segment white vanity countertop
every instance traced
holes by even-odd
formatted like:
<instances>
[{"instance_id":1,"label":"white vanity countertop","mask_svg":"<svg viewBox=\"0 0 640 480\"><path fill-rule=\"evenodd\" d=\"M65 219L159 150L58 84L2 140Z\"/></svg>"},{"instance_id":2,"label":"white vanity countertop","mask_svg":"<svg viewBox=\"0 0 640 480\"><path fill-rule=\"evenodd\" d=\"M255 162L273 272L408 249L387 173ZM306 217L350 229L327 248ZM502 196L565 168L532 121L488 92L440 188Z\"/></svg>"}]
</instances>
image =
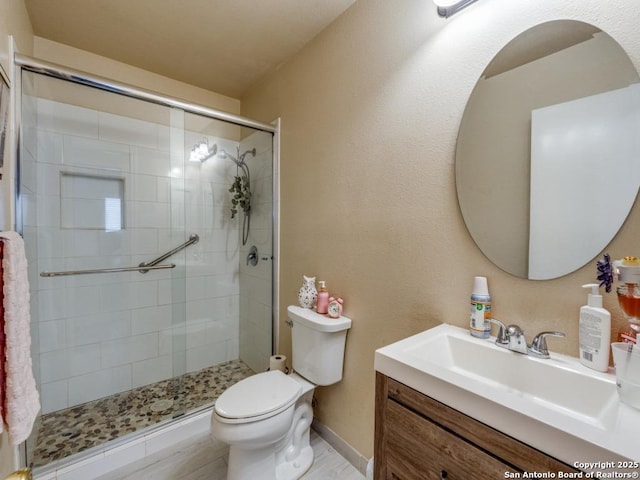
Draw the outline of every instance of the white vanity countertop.
<instances>
[{"instance_id":1,"label":"white vanity countertop","mask_svg":"<svg viewBox=\"0 0 640 480\"><path fill-rule=\"evenodd\" d=\"M604 471L605 462L614 462L614 468L607 471L625 472L638 471L618 468L616 462L629 459L640 463L640 411L619 402L614 372L601 373L581 365L577 358L551 352L551 359L539 359L513 352L494 345L495 338L482 340L471 336L466 329L444 324L379 349L375 353L375 370L511 436L581 470ZM601 463L590 468L582 464Z\"/></svg>"}]
</instances>

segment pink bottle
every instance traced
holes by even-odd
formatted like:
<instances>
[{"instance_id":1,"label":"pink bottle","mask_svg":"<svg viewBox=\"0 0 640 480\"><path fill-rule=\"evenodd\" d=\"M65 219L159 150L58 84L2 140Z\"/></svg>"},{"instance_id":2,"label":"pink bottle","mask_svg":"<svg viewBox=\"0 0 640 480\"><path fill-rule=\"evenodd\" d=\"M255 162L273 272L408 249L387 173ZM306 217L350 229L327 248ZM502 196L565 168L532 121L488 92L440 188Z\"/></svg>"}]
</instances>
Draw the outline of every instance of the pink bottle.
<instances>
[{"instance_id":1,"label":"pink bottle","mask_svg":"<svg viewBox=\"0 0 640 480\"><path fill-rule=\"evenodd\" d=\"M322 314L327 314L328 312L329 294L326 288L326 281L319 281L319 290L317 296L317 305L316 309L317 313Z\"/></svg>"}]
</instances>

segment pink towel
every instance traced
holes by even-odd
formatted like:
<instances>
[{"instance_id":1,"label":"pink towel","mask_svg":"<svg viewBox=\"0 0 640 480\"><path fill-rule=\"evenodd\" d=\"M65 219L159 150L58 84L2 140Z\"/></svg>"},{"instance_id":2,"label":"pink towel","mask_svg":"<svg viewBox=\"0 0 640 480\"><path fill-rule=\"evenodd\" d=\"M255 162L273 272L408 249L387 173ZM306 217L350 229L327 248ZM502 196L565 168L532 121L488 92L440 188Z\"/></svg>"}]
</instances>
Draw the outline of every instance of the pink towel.
<instances>
[{"instance_id":1,"label":"pink towel","mask_svg":"<svg viewBox=\"0 0 640 480\"><path fill-rule=\"evenodd\" d=\"M5 403L5 389L6 377L4 371L5 347L6 344L4 330L4 313L3 300L4 296L2 292L4 283L3 278L3 270L2 263L4 243L0 239L0 433L3 431L4 423L3 407Z\"/></svg>"},{"instance_id":2,"label":"pink towel","mask_svg":"<svg viewBox=\"0 0 640 480\"><path fill-rule=\"evenodd\" d=\"M3 269L3 294L5 346L4 370L5 374L4 385L5 403L2 407L3 420L9 434L11 443L17 445L28 438L40 408L40 401L33 374L30 347L30 299L26 256L22 238L15 232L0 232L0 240L4 243L2 263Z\"/></svg>"}]
</instances>

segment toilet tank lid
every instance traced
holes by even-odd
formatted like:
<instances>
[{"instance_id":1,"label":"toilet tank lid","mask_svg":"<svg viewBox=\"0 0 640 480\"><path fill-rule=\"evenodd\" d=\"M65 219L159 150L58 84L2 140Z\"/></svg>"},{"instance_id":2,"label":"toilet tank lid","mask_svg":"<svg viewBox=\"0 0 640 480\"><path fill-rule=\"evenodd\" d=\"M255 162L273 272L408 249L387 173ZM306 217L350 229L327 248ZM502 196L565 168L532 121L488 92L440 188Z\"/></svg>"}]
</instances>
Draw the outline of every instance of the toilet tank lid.
<instances>
[{"instance_id":1,"label":"toilet tank lid","mask_svg":"<svg viewBox=\"0 0 640 480\"><path fill-rule=\"evenodd\" d=\"M318 313L310 309L292 305L288 307L288 313L289 317L292 321L297 322L313 329L324 332L336 332L348 329L351 327L351 319L343 316L335 319Z\"/></svg>"},{"instance_id":2,"label":"toilet tank lid","mask_svg":"<svg viewBox=\"0 0 640 480\"><path fill-rule=\"evenodd\" d=\"M249 418L267 414L275 411L296 401L300 394L302 385L279 370L272 370L245 378L227 389L217 400L214 407L217 414L224 418L236 419Z\"/></svg>"}]
</instances>

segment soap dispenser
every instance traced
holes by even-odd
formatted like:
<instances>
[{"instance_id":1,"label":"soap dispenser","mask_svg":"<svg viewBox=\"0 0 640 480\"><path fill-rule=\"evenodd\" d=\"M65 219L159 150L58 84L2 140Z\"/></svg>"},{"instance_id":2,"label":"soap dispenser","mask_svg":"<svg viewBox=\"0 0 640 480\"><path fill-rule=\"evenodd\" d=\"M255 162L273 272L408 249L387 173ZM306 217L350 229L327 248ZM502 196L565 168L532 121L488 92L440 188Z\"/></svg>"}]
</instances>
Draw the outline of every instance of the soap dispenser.
<instances>
[{"instance_id":1,"label":"soap dispenser","mask_svg":"<svg viewBox=\"0 0 640 480\"><path fill-rule=\"evenodd\" d=\"M319 281L319 289L317 297L317 302L316 309L317 313L324 314L328 314L329 294L327 290L325 281Z\"/></svg>"},{"instance_id":2,"label":"soap dispenser","mask_svg":"<svg viewBox=\"0 0 640 480\"><path fill-rule=\"evenodd\" d=\"M595 370L607 372L609 364L609 351L611 332L611 317L609 312L603 308L603 297L599 293L599 284L586 284L582 287L592 289L588 296L587 305L580 307L579 330L579 350L580 362L584 365Z\"/></svg>"}]
</instances>

